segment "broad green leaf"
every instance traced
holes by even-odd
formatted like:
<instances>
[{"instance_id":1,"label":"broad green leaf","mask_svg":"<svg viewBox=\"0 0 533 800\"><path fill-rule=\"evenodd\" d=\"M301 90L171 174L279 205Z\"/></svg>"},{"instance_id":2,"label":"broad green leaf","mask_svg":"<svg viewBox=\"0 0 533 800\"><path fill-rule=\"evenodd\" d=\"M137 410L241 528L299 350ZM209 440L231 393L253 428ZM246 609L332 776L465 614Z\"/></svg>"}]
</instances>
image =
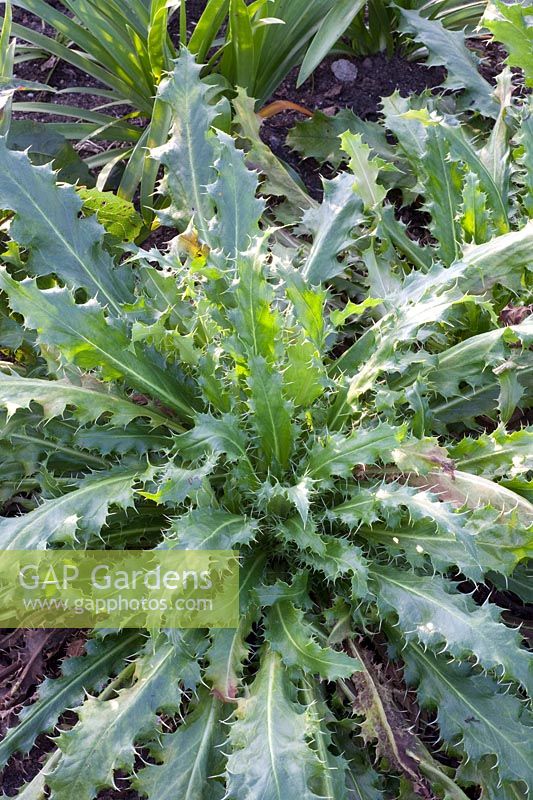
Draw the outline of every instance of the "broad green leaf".
<instances>
[{"instance_id":1,"label":"broad green leaf","mask_svg":"<svg viewBox=\"0 0 533 800\"><path fill-rule=\"evenodd\" d=\"M385 463L389 463L394 460L392 452L402 440L404 433L403 428L393 427L383 423L372 429L356 429L349 435L334 434L326 438L324 442L317 442L310 452L308 467L308 473L311 478L319 480L326 480L332 476L349 477L356 466L360 464L372 464L380 460Z\"/></svg>"},{"instance_id":2,"label":"broad green leaf","mask_svg":"<svg viewBox=\"0 0 533 800\"><path fill-rule=\"evenodd\" d=\"M368 574L368 561L364 556L361 548L355 546L348 541L340 537L324 536L323 541L324 549L323 553L310 554L305 551L300 552L300 559L309 569L322 573L328 581L334 583L343 578L350 580L352 599L366 597L368 590L367 582Z\"/></svg>"},{"instance_id":3,"label":"broad green leaf","mask_svg":"<svg viewBox=\"0 0 533 800\"><path fill-rule=\"evenodd\" d=\"M295 796L304 800L318 800L318 796L310 787L312 778L321 774L325 767L307 741L310 726L304 708L292 700L289 676L277 654L268 651L264 653L261 666L247 698L240 701L236 720L231 727L229 741L231 748L227 764L227 783L229 796L254 800L284 800L288 797Z\"/></svg>"},{"instance_id":4,"label":"broad green leaf","mask_svg":"<svg viewBox=\"0 0 533 800\"><path fill-rule=\"evenodd\" d=\"M387 143L386 134L384 128L375 122L364 121L355 115L351 109L343 109L332 117L319 110L315 111L312 118L297 123L289 132L287 138L287 144L305 158L314 158L321 163L328 161L333 167L338 168L345 157L341 150L340 136L347 131L355 134L360 133L366 144L370 146L374 153L389 160L394 160L396 151Z\"/></svg>"},{"instance_id":5,"label":"broad green leaf","mask_svg":"<svg viewBox=\"0 0 533 800\"><path fill-rule=\"evenodd\" d=\"M248 441L245 431L240 427L238 418L231 414L225 414L218 418L207 414L200 414L195 417L195 426L177 438L177 452L185 459L194 459L209 453L214 455L225 454L230 461L247 460L246 452L248 445Z\"/></svg>"},{"instance_id":6,"label":"broad green leaf","mask_svg":"<svg viewBox=\"0 0 533 800\"><path fill-rule=\"evenodd\" d=\"M193 502L202 489L209 485L206 479L214 470L215 464L214 460L209 460L198 468L186 468L179 466L173 462L169 462L156 477L157 491L151 492L141 492L140 494L155 503L170 506L181 505L187 498Z\"/></svg>"},{"instance_id":7,"label":"broad green leaf","mask_svg":"<svg viewBox=\"0 0 533 800\"><path fill-rule=\"evenodd\" d=\"M106 385L95 381L88 380L79 385L62 381L55 381L32 378L23 378L15 374L7 375L0 373L0 403L10 415L15 413L20 409L29 409L32 401L40 405L45 419L62 416L67 407L74 407L76 417L82 424L96 420L103 415L109 415L110 420L117 429L139 417L146 417L155 425L168 425L172 428L177 427L171 419L148 407L139 405L124 397L109 391Z\"/></svg>"},{"instance_id":8,"label":"broad green leaf","mask_svg":"<svg viewBox=\"0 0 533 800\"><path fill-rule=\"evenodd\" d=\"M234 328L234 335L232 342L239 353L247 360L251 357L261 356L269 362L273 361L276 351L280 328L279 314L271 307L274 296L273 288L266 279L258 252L237 256L237 266L238 282L233 291L234 306L229 315Z\"/></svg>"},{"instance_id":9,"label":"broad green leaf","mask_svg":"<svg viewBox=\"0 0 533 800\"><path fill-rule=\"evenodd\" d=\"M462 210L460 219L464 240L468 243L482 244L489 239L490 221L490 212L487 207L487 198L484 192L480 188L480 182L472 172L468 172L465 178L462 193Z\"/></svg>"},{"instance_id":10,"label":"broad green leaf","mask_svg":"<svg viewBox=\"0 0 533 800\"><path fill-rule=\"evenodd\" d=\"M17 517L8 518L0 517L0 547L5 550L45 549L50 542L66 542L71 545L93 534L99 534L106 521L111 506L126 509L133 506L134 488L143 478L142 469L115 468L110 472L97 472L81 480L76 489L59 497L43 501L35 510Z\"/></svg>"},{"instance_id":11,"label":"broad green leaf","mask_svg":"<svg viewBox=\"0 0 533 800\"><path fill-rule=\"evenodd\" d=\"M446 742L453 743L452 748L466 753L475 764L486 755L496 755L499 778L504 781L528 781L531 773L531 764L533 757L531 730L527 723L527 711L517 697L501 689L493 679L482 674L473 674L470 664L447 663L445 659L424 651L419 646L409 643L403 653L408 666L408 681L416 684L420 704L424 708L438 708L438 723L441 737Z\"/></svg>"},{"instance_id":12,"label":"broad green leaf","mask_svg":"<svg viewBox=\"0 0 533 800\"><path fill-rule=\"evenodd\" d=\"M256 521L242 516L233 515L225 511L214 509L196 509L174 520L163 545L165 549L176 547L180 549L193 550L209 549L214 550L230 550L250 543L255 537L258 525Z\"/></svg>"},{"instance_id":13,"label":"broad green leaf","mask_svg":"<svg viewBox=\"0 0 533 800\"><path fill-rule=\"evenodd\" d=\"M503 2L499 0L490 0L481 23L490 30L495 40L504 44L508 54L506 61L509 65L517 67L524 71L526 86L533 87L533 27L531 23L531 16L533 12L533 5L527 0L523 2Z\"/></svg>"},{"instance_id":14,"label":"broad green leaf","mask_svg":"<svg viewBox=\"0 0 533 800\"><path fill-rule=\"evenodd\" d=\"M50 732L65 709L79 704L84 698L84 692L102 685L108 678L116 673L125 660L133 654L141 641L137 633L129 634L106 639L102 641L91 640L87 643L85 655L63 660L61 676L54 679L46 678L38 688L37 698L32 705L24 707L19 716L20 722L14 727L8 730L0 745L0 760L4 765L14 752L28 753L38 735L44 732Z\"/></svg>"},{"instance_id":15,"label":"broad green leaf","mask_svg":"<svg viewBox=\"0 0 533 800\"><path fill-rule=\"evenodd\" d=\"M97 220L110 235L122 242L132 242L140 235L144 222L132 203L108 191L101 191L95 188L78 187L77 192L83 202L83 210L85 214L94 213Z\"/></svg>"},{"instance_id":16,"label":"broad green leaf","mask_svg":"<svg viewBox=\"0 0 533 800\"><path fill-rule=\"evenodd\" d=\"M361 201L355 189L354 176L342 172L337 178L324 182L324 201L318 208L309 210L304 215L303 222L312 234L313 243L303 269L303 277L312 285L317 285L340 274L344 268L338 257L352 242L351 232L364 221Z\"/></svg>"},{"instance_id":17,"label":"broad green leaf","mask_svg":"<svg viewBox=\"0 0 533 800\"><path fill-rule=\"evenodd\" d=\"M198 668L193 654L188 649L185 639L181 646L168 642L161 643L150 652L152 645L148 643L145 653L135 662L134 681L131 687L120 690L115 698L105 699L90 697L77 711L79 721L71 730L63 732L57 741L62 754L57 766L47 779L53 800L66 800L74 795L81 800L91 800L101 788L114 786L114 771L120 769L132 769L135 756L135 744L150 733L157 722L157 713L175 714L179 711L182 694L181 683L191 688L198 680Z\"/></svg>"},{"instance_id":18,"label":"broad green leaf","mask_svg":"<svg viewBox=\"0 0 533 800\"><path fill-rule=\"evenodd\" d=\"M533 429L526 427L508 434L504 428L500 427L490 434L482 434L477 437L465 437L449 449L450 456L454 459L461 470L490 478L494 478L507 474L514 476L524 474L533 468Z\"/></svg>"},{"instance_id":19,"label":"broad green leaf","mask_svg":"<svg viewBox=\"0 0 533 800\"><path fill-rule=\"evenodd\" d=\"M287 295L293 305L296 318L304 330L306 335L319 351L323 347L325 332L325 304L327 295L325 290L313 286L303 278L301 272L285 266L282 272L282 276L286 283L286 289Z\"/></svg>"},{"instance_id":20,"label":"broad green leaf","mask_svg":"<svg viewBox=\"0 0 533 800\"><path fill-rule=\"evenodd\" d=\"M359 662L342 652L335 650L329 646L323 648L316 639L316 634L311 624L306 622L302 611L294 606L290 601L282 600L274 604L266 619L265 637L273 650L280 654L284 663L288 667L298 666L309 674L316 674L327 680L335 680L348 677L360 668Z\"/></svg>"},{"instance_id":21,"label":"broad green leaf","mask_svg":"<svg viewBox=\"0 0 533 800\"><path fill-rule=\"evenodd\" d=\"M275 473L280 466L283 470L288 464L292 449L293 439L293 430L289 405L282 395L283 380L279 373L273 371L262 358L256 357L249 360L250 374L248 384L250 391L250 406L253 414L251 421L259 437L266 462L266 467L272 465Z\"/></svg>"},{"instance_id":22,"label":"broad green leaf","mask_svg":"<svg viewBox=\"0 0 533 800\"><path fill-rule=\"evenodd\" d=\"M186 718L184 723L175 732L162 737L161 752L157 751L157 756L161 755L162 763L151 764L140 770L134 781L134 787L143 796L160 800L220 800L224 795L224 787L216 778L223 757L221 748L227 735L223 724L225 714L221 701L203 692L197 706Z\"/></svg>"},{"instance_id":23,"label":"broad green leaf","mask_svg":"<svg viewBox=\"0 0 533 800\"><path fill-rule=\"evenodd\" d=\"M257 175L246 168L243 153L235 147L233 138L219 131L220 154L216 164L218 176L216 181L206 188L215 203L217 213L216 222L213 229L214 240L226 256L234 258L242 251L247 250L259 233L259 222L265 207L264 202L256 198L258 183Z\"/></svg>"},{"instance_id":24,"label":"broad green leaf","mask_svg":"<svg viewBox=\"0 0 533 800\"><path fill-rule=\"evenodd\" d=\"M0 207L15 212L15 219L10 228L11 237L30 251L26 267L31 274L46 275L54 272L73 289L81 287L96 295L103 304L108 303L114 311L120 313L120 305L132 299L130 268L116 268L110 255L103 245L104 230L93 217L81 218L80 214L83 203L72 186L56 185L56 177L50 166L34 167L26 153L7 150L5 138L0 137L0 169L3 175L0 190Z\"/></svg>"},{"instance_id":25,"label":"broad green leaf","mask_svg":"<svg viewBox=\"0 0 533 800\"><path fill-rule=\"evenodd\" d=\"M492 87L479 73L473 56L466 46L464 33L447 30L439 20L431 20L422 16L419 11L400 8L400 31L413 34L415 41L421 42L428 48L430 56L426 63L431 66L446 65L447 77L442 86L449 89L464 89L470 104L487 116L492 117L497 115L497 105L492 95Z\"/></svg>"},{"instance_id":26,"label":"broad green leaf","mask_svg":"<svg viewBox=\"0 0 533 800\"><path fill-rule=\"evenodd\" d=\"M201 66L196 64L194 57L184 48L175 63L172 73L159 86L158 95L173 111L173 123L169 142L151 151L151 156L159 161L166 169L166 183L172 199L174 213L188 221L193 218L203 243L210 244L209 222L214 214L213 202L206 188L214 180L215 137L209 134L217 113L216 107L208 102L213 89L200 79Z\"/></svg>"},{"instance_id":27,"label":"broad green leaf","mask_svg":"<svg viewBox=\"0 0 533 800\"><path fill-rule=\"evenodd\" d=\"M533 656L522 647L520 634L514 629L507 627L501 619L501 609L489 602L480 608L468 595L460 594L456 585L436 576L422 576L390 567L376 567L371 570L371 577L376 583L376 602L384 615L395 614L401 629L408 640L415 638L425 647L440 652L444 649L458 660L465 661L472 656L486 670L496 671L496 676L517 681L530 695L533 685Z\"/></svg>"},{"instance_id":28,"label":"broad green leaf","mask_svg":"<svg viewBox=\"0 0 533 800\"><path fill-rule=\"evenodd\" d=\"M342 148L349 158L349 167L355 178L354 190L362 200L365 211L370 212L381 205L387 193L385 188L378 182L379 172L384 162L371 157L371 149L363 140L361 134L353 134L348 132L341 135L341 144Z\"/></svg>"},{"instance_id":29,"label":"broad green leaf","mask_svg":"<svg viewBox=\"0 0 533 800\"><path fill-rule=\"evenodd\" d=\"M6 291L12 309L24 316L27 326L38 330L40 343L57 347L67 360L85 369L100 368L103 379L108 381L122 378L133 387L145 392L182 414L191 416L190 391L152 361L146 352L137 347L131 345L124 324L110 324L98 303L92 300L82 305L76 304L73 295L66 289L40 290L34 280L28 279L17 283L4 269L0 271L0 287Z\"/></svg>"}]
</instances>

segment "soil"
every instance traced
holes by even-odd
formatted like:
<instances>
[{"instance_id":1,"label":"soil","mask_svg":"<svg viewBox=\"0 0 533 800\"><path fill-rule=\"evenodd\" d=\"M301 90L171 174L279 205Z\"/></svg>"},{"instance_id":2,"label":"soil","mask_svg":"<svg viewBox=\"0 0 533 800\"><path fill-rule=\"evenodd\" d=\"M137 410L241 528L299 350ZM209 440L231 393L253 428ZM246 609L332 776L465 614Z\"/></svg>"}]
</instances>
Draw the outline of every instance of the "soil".
<instances>
[{"instance_id":1,"label":"soil","mask_svg":"<svg viewBox=\"0 0 533 800\"><path fill-rule=\"evenodd\" d=\"M311 111L321 110L330 116L346 107L363 119L375 121L379 118L381 99L397 90L404 96L421 93L424 89L437 87L444 80L446 73L442 67L427 67L421 63L408 61L399 54L388 57L384 52L359 58L344 58L357 68L357 76L353 81L341 82L335 77L332 67L339 59L335 57L327 57L301 88L296 88L298 69L294 70L281 85L271 100L293 101ZM285 145L287 134L297 120L305 119L305 115L294 111L286 111L264 121L261 130L263 141L268 144L276 155L281 158L298 172L312 195L319 200L322 190L320 176L330 177L327 166L323 168L313 159L303 159Z\"/></svg>"}]
</instances>

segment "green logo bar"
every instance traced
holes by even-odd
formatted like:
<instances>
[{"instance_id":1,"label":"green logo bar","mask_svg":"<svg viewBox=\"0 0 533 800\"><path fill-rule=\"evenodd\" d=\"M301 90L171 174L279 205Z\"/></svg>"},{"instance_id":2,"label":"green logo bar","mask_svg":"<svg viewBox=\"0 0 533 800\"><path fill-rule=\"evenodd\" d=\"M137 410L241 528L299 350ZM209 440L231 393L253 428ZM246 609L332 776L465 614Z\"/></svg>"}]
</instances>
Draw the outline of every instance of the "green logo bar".
<instances>
[{"instance_id":1,"label":"green logo bar","mask_svg":"<svg viewBox=\"0 0 533 800\"><path fill-rule=\"evenodd\" d=\"M154 550L150 551L11 551L0 551L0 628L204 628L232 628L238 626L239 604L239 574L238 553L231 551Z\"/></svg>"}]
</instances>

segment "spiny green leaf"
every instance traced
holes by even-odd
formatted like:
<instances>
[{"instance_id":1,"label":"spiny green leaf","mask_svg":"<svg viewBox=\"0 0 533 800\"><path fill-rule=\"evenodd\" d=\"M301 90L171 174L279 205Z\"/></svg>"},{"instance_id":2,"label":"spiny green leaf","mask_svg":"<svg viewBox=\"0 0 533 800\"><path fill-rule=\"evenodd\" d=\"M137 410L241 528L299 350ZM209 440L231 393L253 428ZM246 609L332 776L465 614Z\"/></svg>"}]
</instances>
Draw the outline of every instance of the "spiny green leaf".
<instances>
[{"instance_id":1,"label":"spiny green leaf","mask_svg":"<svg viewBox=\"0 0 533 800\"><path fill-rule=\"evenodd\" d=\"M341 135L341 146L349 158L349 167L355 178L354 189L361 199L365 209L368 213L381 205L387 193L385 188L378 182L379 172L385 162L371 157L371 148L363 142L361 134L354 134L347 132Z\"/></svg>"},{"instance_id":2,"label":"spiny green leaf","mask_svg":"<svg viewBox=\"0 0 533 800\"><path fill-rule=\"evenodd\" d=\"M428 66L445 65L447 70L447 77L442 86L449 89L465 89L469 102L487 116L496 116L497 106L492 96L492 87L479 73L473 56L466 46L464 33L447 30L439 20L426 19L419 11L399 8L400 22L400 30L414 35L415 40L424 44L429 49L430 57L427 61Z\"/></svg>"},{"instance_id":3,"label":"spiny green leaf","mask_svg":"<svg viewBox=\"0 0 533 800\"><path fill-rule=\"evenodd\" d=\"M209 460L203 465L192 469L181 467L172 462L162 469L156 478L157 486L157 492L142 492L139 494L156 503L171 506L181 505L188 498L194 498L201 492L205 485L205 480L212 472L215 466L215 461Z\"/></svg>"},{"instance_id":4,"label":"spiny green leaf","mask_svg":"<svg viewBox=\"0 0 533 800\"><path fill-rule=\"evenodd\" d=\"M162 738L161 750L162 764L149 765L140 771L133 784L136 790L143 796L160 800L220 800L224 795L224 787L216 778L223 757L220 749L226 737L223 721L224 709L220 701L204 692L193 712L188 715L177 731Z\"/></svg>"},{"instance_id":5,"label":"spiny green leaf","mask_svg":"<svg viewBox=\"0 0 533 800\"><path fill-rule=\"evenodd\" d=\"M272 307L273 290L265 277L259 253L240 254L237 260L238 283L233 292L233 297L236 308L231 311L229 315L235 331L233 342L237 351L247 359L254 356L261 356L271 363L276 353L276 342L280 328L278 315Z\"/></svg>"},{"instance_id":6,"label":"spiny green leaf","mask_svg":"<svg viewBox=\"0 0 533 800\"><path fill-rule=\"evenodd\" d=\"M315 111L312 118L297 122L289 132L286 140L289 145L304 157L313 157L321 163L329 161L333 167L338 168L345 157L341 149L340 136L347 131L354 134L360 133L364 142L371 147L373 153L389 161L395 161L398 157L396 151L387 140L385 129L378 123L360 119L355 115L351 109L341 109L337 114L330 116L319 110Z\"/></svg>"},{"instance_id":7,"label":"spiny green leaf","mask_svg":"<svg viewBox=\"0 0 533 800\"><path fill-rule=\"evenodd\" d=\"M309 554L304 551L300 554L301 561L309 568L323 573L327 580L334 583L345 577L351 580L352 598L361 598L367 595L368 562L364 556L362 550L344 539L331 536L323 536L322 542L326 549L320 554Z\"/></svg>"},{"instance_id":8,"label":"spiny green leaf","mask_svg":"<svg viewBox=\"0 0 533 800\"><path fill-rule=\"evenodd\" d=\"M3 549L46 549L47 544L52 541L74 543L78 538L82 539L92 534L98 534L105 523L111 506L115 506L125 509L132 506L135 486L144 476L139 468L116 468L110 472L97 472L85 478L79 483L78 488L57 498L43 501L35 510L21 516L10 518L0 518L0 544Z\"/></svg>"},{"instance_id":9,"label":"spiny green leaf","mask_svg":"<svg viewBox=\"0 0 533 800\"><path fill-rule=\"evenodd\" d=\"M349 772L349 765L344 755L334 755L332 751L332 736L328 728L329 714L328 706L323 697L319 687L311 679L307 678L302 681L303 696L308 709L308 716L310 721L312 736L312 741L321 762L326 768L322 772L317 790L324 800L348 800L350 796L347 789L347 780Z\"/></svg>"},{"instance_id":10,"label":"spiny green leaf","mask_svg":"<svg viewBox=\"0 0 533 800\"><path fill-rule=\"evenodd\" d=\"M26 325L37 330L41 343L58 347L67 360L83 368L88 369L99 367L105 380L125 379L130 385L155 397L182 414L191 415L191 396L189 390L153 362L145 351L131 345L124 325L110 324L106 319L102 309L94 299L82 305L77 305L71 293L66 289L39 290L35 281L30 279L19 282L12 279L5 270L0 270L0 287L7 292L12 309L25 316Z\"/></svg>"},{"instance_id":11,"label":"spiny green leaf","mask_svg":"<svg viewBox=\"0 0 533 800\"><path fill-rule=\"evenodd\" d=\"M316 634L311 624L306 622L304 613L287 600L281 600L272 607L266 619L265 636L272 649L280 654L284 663L287 667L298 666L306 672L312 674L317 674L327 680L335 680L348 677L360 668L359 662L343 653L335 650L330 647L322 647L316 639Z\"/></svg>"},{"instance_id":12,"label":"spiny green leaf","mask_svg":"<svg viewBox=\"0 0 533 800\"><path fill-rule=\"evenodd\" d=\"M83 209L85 214L94 213L98 221L109 234L120 242L132 242L140 235L143 225L142 217L136 212L134 204L110 192L92 188L78 187L77 192L83 202Z\"/></svg>"},{"instance_id":13,"label":"spiny green leaf","mask_svg":"<svg viewBox=\"0 0 533 800\"><path fill-rule=\"evenodd\" d=\"M235 110L234 124L248 144L249 154L249 160L266 175L262 188L262 194L286 197L295 210L296 215L300 215L303 209L314 208L316 205L303 187L293 177L285 167L276 157L269 146L263 143L260 134L261 119L255 113L256 101L248 96L243 88L237 88L237 95L232 102Z\"/></svg>"},{"instance_id":14,"label":"spiny green leaf","mask_svg":"<svg viewBox=\"0 0 533 800\"><path fill-rule=\"evenodd\" d=\"M402 440L404 433L403 429L382 423L372 429L357 429L347 436L334 434L330 436L323 442L317 442L310 453L308 467L308 473L311 478L319 480L326 480L332 476L349 477L354 467L360 464L372 464L380 460L384 463L388 463L393 460L392 451Z\"/></svg>"},{"instance_id":15,"label":"spiny green leaf","mask_svg":"<svg viewBox=\"0 0 533 800\"><path fill-rule=\"evenodd\" d=\"M408 680L416 685L421 707L438 708L437 722L442 739L450 744L452 750L464 751L475 764L486 755L495 755L497 759L497 768L501 781L529 781L533 752L531 729L527 723L527 712L518 698L507 692L500 690L497 683L488 676L473 674L471 665L447 663L445 659L423 651L419 646L409 643L403 653L409 669Z\"/></svg>"},{"instance_id":16,"label":"spiny green leaf","mask_svg":"<svg viewBox=\"0 0 533 800\"><path fill-rule=\"evenodd\" d=\"M209 104L212 88L200 79L202 66L196 64L194 58L186 49L182 49L180 57L175 60L172 74L160 84L158 95L173 110L173 124L169 142L151 152L152 158L156 158L167 170L166 181L173 203L173 212L189 221L186 215L192 216L203 243L210 244L209 222L213 215L213 202L206 188L213 181L216 139L208 134L217 115L216 106Z\"/></svg>"},{"instance_id":17,"label":"spiny green leaf","mask_svg":"<svg viewBox=\"0 0 533 800\"><path fill-rule=\"evenodd\" d=\"M19 716L20 722L14 727L8 730L0 745L0 762L5 764L14 752L28 753L39 733L51 731L65 708L73 707L83 700L84 692L99 686L115 673L126 658L132 655L140 642L138 633L130 634L111 638L106 637L103 641L91 640L87 643L85 655L66 659L63 663L61 676L55 679L45 679L38 689L37 698L32 705L24 707Z\"/></svg>"},{"instance_id":18,"label":"spiny green leaf","mask_svg":"<svg viewBox=\"0 0 533 800\"><path fill-rule=\"evenodd\" d=\"M52 381L0 373L0 403L10 415L21 409L28 409L33 401L41 406L45 420L63 415L67 406L74 406L76 418L83 424L95 420L105 414L110 416L110 420L117 428L139 417L146 417L155 425L167 424L174 428L175 423L158 412L137 404L108 390L107 386L96 381L84 380L82 384L78 385L64 381Z\"/></svg>"},{"instance_id":19,"label":"spiny green leaf","mask_svg":"<svg viewBox=\"0 0 533 800\"><path fill-rule=\"evenodd\" d=\"M303 276L312 285L317 285L340 274L344 269L343 265L338 259L339 254L351 244L351 232L355 227L363 222L362 203L355 189L353 176L342 172L337 178L324 182L324 201L318 208L307 211L302 220L313 236L313 243L303 270Z\"/></svg>"},{"instance_id":20,"label":"spiny green leaf","mask_svg":"<svg viewBox=\"0 0 533 800\"><path fill-rule=\"evenodd\" d=\"M227 764L227 783L229 796L250 800L284 800L288 797L295 796L304 800L318 800L318 795L309 788L312 778L319 775L325 767L307 741L310 731L305 709L295 703L291 698L291 688L288 674L276 653L266 651L263 657L261 666L247 698L240 701L237 719L232 725L229 739L231 750Z\"/></svg>"},{"instance_id":21,"label":"spiny green leaf","mask_svg":"<svg viewBox=\"0 0 533 800\"><path fill-rule=\"evenodd\" d=\"M104 230L94 218L80 218L82 202L73 187L56 185L54 173L49 165L38 167L32 165L26 153L7 150L6 139L0 136L0 168L3 177L0 189L0 208L16 212L10 233L14 240L29 249L29 256L26 267L30 273L37 275L47 275L54 272L72 288L84 287L91 294L96 293L101 303L109 303L115 312L120 313L120 305L132 299L131 272L124 268L116 268L110 255L103 246Z\"/></svg>"},{"instance_id":22,"label":"spiny green leaf","mask_svg":"<svg viewBox=\"0 0 533 800\"><path fill-rule=\"evenodd\" d=\"M114 786L114 771L118 769L130 770L134 764L136 742L150 734L157 721L157 713L178 713L182 695L181 683L192 688L200 677L195 659L185 643L180 646L169 642L162 642L150 652L150 642L145 653L135 664L134 682L131 687L119 691L116 698L104 700L90 697L77 711L79 720L72 730L63 732L57 741L62 754L57 766L47 778L53 800L66 800L74 795L81 800L91 800L101 788Z\"/></svg>"},{"instance_id":23,"label":"spiny green leaf","mask_svg":"<svg viewBox=\"0 0 533 800\"><path fill-rule=\"evenodd\" d=\"M487 199L486 195L480 188L480 183L477 177L472 172L468 172L465 177L462 194L462 202L461 224L464 234L464 238L466 242L472 242L479 244L486 242L489 237L490 223L490 213L487 208Z\"/></svg>"},{"instance_id":24,"label":"spiny green leaf","mask_svg":"<svg viewBox=\"0 0 533 800\"><path fill-rule=\"evenodd\" d=\"M326 291L317 287L312 287L310 283L304 279L302 273L285 265L281 274L286 283L287 296L293 305L296 316L306 335L319 351L323 347L325 333L324 309L326 298Z\"/></svg>"},{"instance_id":25,"label":"spiny green leaf","mask_svg":"<svg viewBox=\"0 0 533 800\"><path fill-rule=\"evenodd\" d=\"M278 466L284 469L287 465L291 454L293 439L293 431L289 405L283 397L282 390L282 377L268 366L265 360L259 357L250 359L249 364L251 374L248 383L251 395L250 404L253 413L252 424L258 434L266 461L266 466L273 465L274 473Z\"/></svg>"},{"instance_id":26,"label":"spiny green leaf","mask_svg":"<svg viewBox=\"0 0 533 800\"><path fill-rule=\"evenodd\" d=\"M265 207L264 202L256 198L258 183L257 175L246 168L243 153L235 147L233 138L219 131L220 155L216 163L217 180L208 186L207 190L215 203L217 211L216 221L213 228L216 245L230 258L234 258L239 253L248 249L254 239L259 233L259 222Z\"/></svg>"},{"instance_id":27,"label":"spiny green leaf","mask_svg":"<svg viewBox=\"0 0 533 800\"><path fill-rule=\"evenodd\" d=\"M238 626L234 629L219 629L211 631L211 644L206 653L208 665L204 673L204 679L211 687L213 692L221 698L232 701L236 698L244 669L244 662L249 658L249 647L246 641L259 614L254 590L263 570L265 555L261 554L250 556L241 569L239 593L239 602L240 614Z\"/></svg>"},{"instance_id":28,"label":"spiny green leaf","mask_svg":"<svg viewBox=\"0 0 533 800\"><path fill-rule=\"evenodd\" d=\"M175 547L180 549L195 550L205 549L216 550L230 550L240 545L249 544L255 537L258 525L256 521L242 516L233 515L225 511L214 509L196 509L178 518L174 519L164 544L164 548Z\"/></svg>"},{"instance_id":29,"label":"spiny green leaf","mask_svg":"<svg viewBox=\"0 0 533 800\"><path fill-rule=\"evenodd\" d=\"M397 615L399 624L407 639L416 638L421 644L439 652L444 649L459 660L466 660L472 655L485 670L495 670L498 677L509 678L521 684L530 695L533 685L533 657L521 645L521 636L517 631L506 626L501 620L501 610L490 602L480 607L468 596L457 592L457 585L436 576L422 576L390 567L375 567L370 572L377 585L376 600L378 606L385 615L392 613Z\"/></svg>"},{"instance_id":30,"label":"spiny green leaf","mask_svg":"<svg viewBox=\"0 0 533 800\"><path fill-rule=\"evenodd\" d=\"M238 418L231 414L224 414L217 418L208 414L200 414L195 417L195 426L177 438L177 450L183 458L190 459L197 458L205 454L210 453L214 455L225 454L229 460L237 460L246 458L246 451L248 444L246 434L239 425Z\"/></svg>"},{"instance_id":31,"label":"spiny green leaf","mask_svg":"<svg viewBox=\"0 0 533 800\"><path fill-rule=\"evenodd\" d=\"M490 434L482 434L477 437L465 437L449 449L450 456L461 470L493 479L506 474L517 476L526 473L533 468L533 429L529 427L508 433L500 426Z\"/></svg>"}]
</instances>

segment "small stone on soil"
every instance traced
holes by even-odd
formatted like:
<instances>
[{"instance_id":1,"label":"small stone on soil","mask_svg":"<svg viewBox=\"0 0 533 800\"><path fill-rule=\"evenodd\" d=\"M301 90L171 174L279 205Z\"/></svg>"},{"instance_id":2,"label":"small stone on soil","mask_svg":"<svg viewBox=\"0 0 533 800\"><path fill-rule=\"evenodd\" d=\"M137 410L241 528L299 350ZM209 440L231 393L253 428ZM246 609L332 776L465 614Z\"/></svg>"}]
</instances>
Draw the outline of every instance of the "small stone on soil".
<instances>
[{"instance_id":1,"label":"small stone on soil","mask_svg":"<svg viewBox=\"0 0 533 800\"><path fill-rule=\"evenodd\" d=\"M348 60L346 59L339 59L331 64L331 70L337 79L342 82L350 82L356 79L358 72L357 66Z\"/></svg>"}]
</instances>

